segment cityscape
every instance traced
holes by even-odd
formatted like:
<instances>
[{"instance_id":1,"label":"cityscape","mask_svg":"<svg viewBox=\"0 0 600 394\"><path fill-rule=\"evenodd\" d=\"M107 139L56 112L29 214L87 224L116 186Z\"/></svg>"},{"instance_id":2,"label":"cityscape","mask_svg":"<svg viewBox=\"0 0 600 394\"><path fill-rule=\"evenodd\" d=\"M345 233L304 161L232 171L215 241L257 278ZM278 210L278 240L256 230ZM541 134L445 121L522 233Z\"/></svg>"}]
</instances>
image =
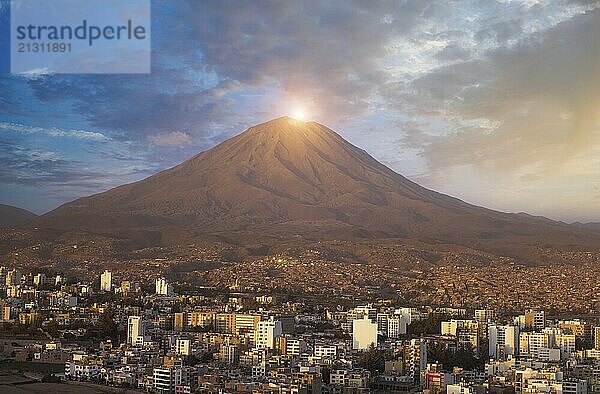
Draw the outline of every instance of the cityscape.
<instances>
[{"instance_id":1,"label":"cityscape","mask_svg":"<svg viewBox=\"0 0 600 394\"><path fill-rule=\"evenodd\" d=\"M440 393L586 393L600 391L600 321L596 309L575 315L564 311L551 313L543 309L490 308L460 307L446 297L431 305L406 303L401 297L367 298L372 293L361 293L354 304L350 296L354 291L353 286L337 294L324 292L315 294L274 293L269 289L243 285L250 278L242 272L226 287L197 287L190 291L160 275L154 282L135 280L109 270L102 271L91 281L77 281L68 273L52 274L0 267L0 280L2 292L2 389L17 392L21 389L89 393L104 392L211 393L234 392L261 393L367 393L371 392ZM440 268L441 276L456 277L460 272ZM278 263L291 270L294 264L279 258Z\"/></svg>"},{"instance_id":2,"label":"cityscape","mask_svg":"<svg viewBox=\"0 0 600 394\"><path fill-rule=\"evenodd\" d=\"M200 394L600 394L600 0L300 0L292 1L124 0L0 0L0 394L106 394L111 393Z\"/></svg>"}]
</instances>

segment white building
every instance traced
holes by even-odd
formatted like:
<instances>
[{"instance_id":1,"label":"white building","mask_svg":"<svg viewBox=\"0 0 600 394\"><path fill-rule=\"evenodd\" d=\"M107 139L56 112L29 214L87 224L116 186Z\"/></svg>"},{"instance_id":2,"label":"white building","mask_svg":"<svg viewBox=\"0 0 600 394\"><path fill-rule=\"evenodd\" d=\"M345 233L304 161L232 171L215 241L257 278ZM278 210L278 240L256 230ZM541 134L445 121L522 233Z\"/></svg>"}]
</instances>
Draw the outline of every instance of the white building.
<instances>
[{"instance_id":1,"label":"white building","mask_svg":"<svg viewBox=\"0 0 600 394\"><path fill-rule=\"evenodd\" d=\"M174 294L172 285L168 283L166 279L164 277L160 277L156 279L155 286L155 293L158 295L172 296Z\"/></svg>"},{"instance_id":2,"label":"white building","mask_svg":"<svg viewBox=\"0 0 600 394\"><path fill-rule=\"evenodd\" d=\"M127 333L127 343L131 345L136 345L143 344L144 338L144 329L143 322L140 316L128 316Z\"/></svg>"},{"instance_id":3,"label":"white building","mask_svg":"<svg viewBox=\"0 0 600 394\"><path fill-rule=\"evenodd\" d=\"M43 286L46 282L46 278L45 274L41 273L39 273L35 275L33 279L33 282L35 286Z\"/></svg>"},{"instance_id":4,"label":"white building","mask_svg":"<svg viewBox=\"0 0 600 394\"><path fill-rule=\"evenodd\" d=\"M307 351L307 345L305 340L292 337L288 336L281 337L281 344L282 354L293 356L298 356L303 353Z\"/></svg>"},{"instance_id":5,"label":"white building","mask_svg":"<svg viewBox=\"0 0 600 394\"><path fill-rule=\"evenodd\" d=\"M509 356L518 356L519 334L519 330L518 326L510 325L489 325L489 356L494 359L503 359Z\"/></svg>"},{"instance_id":6,"label":"white building","mask_svg":"<svg viewBox=\"0 0 600 394\"><path fill-rule=\"evenodd\" d=\"M268 320L259 321L257 325L256 332L256 337L255 342L257 348L264 348L275 349L275 339L282 335L282 326L281 321L277 321L272 317Z\"/></svg>"},{"instance_id":7,"label":"white building","mask_svg":"<svg viewBox=\"0 0 600 394\"><path fill-rule=\"evenodd\" d=\"M397 338L401 335L407 334L407 324L408 320L405 316L399 315L401 316L395 315L396 316L389 317L387 323L388 323L387 334L389 338Z\"/></svg>"},{"instance_id":8,"label":"white building","mask_svg":"<svg viewBox=\"0 0 600 394\"><path fill-rule=\"evenodd\" d=\"M475 311L475 320L482 323L486 323L493 322L495 318L495 311L491 309L478 309L476 310Z\"/></svg>"},{"instance_id":9,"label":"white building","mask_svg":"<svg viewBox=\"0 0 600 394\"><path fill-rule=\"evenodd\" d=\"M368 317L363 317L365 318L353 320L353 349L363 350L368 348L372 344L377 347L377 324L372 322Z\"/></svg>"},{"instance_id":10,"label":"white building","mask_svg":"<svg viewBox=\"0 0 600 394\"><path fill-rule=\"evenodd\" d=\"M96 364L90 364L85 358L83 359L70 361L65 363L65 376L67 379L82 380L88 380L98 375L100 371L100 366Z\"/></svg>"},{"instance_id":11,"label":"white building","mask_svg":"<svg viewBox=\"0 0 600 394\"><path fill-rule=\"evenodd\" d=\"M377 323L377 309L370 305L366 305L362 306L358 306L348 312L348 322L358 319L369 318L372 322Z\"/></svg>"},{"instance_id":12,"label":"white building","mask_svg":"<svg viewBox=\"0 0 600 394\"><path fill-rule=\"evenodd\" d=\"M317 357L322 358L329 357L333 358L336 357L337 353L337 347L336 345L316 344L314 350L314 355Z\"/></svg>"},{"instance_id":13,"label":"white building","mask_svg":"<svg viewBox=\"0 0 600 394\"><path fill-rule=\"evenodd\" d=\"M176 346L176 353L180 355L184 355L187 356L191 354L191 343L190 339L177 339Z\"/></svg>"},{"instance_id":14,"label":"white building","mask_svg":"<svg viewBox=\"0 0 600 394\"><path fill-rule=\"evenodd\" d=\"M417 308L412 308L402 307L404 308L399 308L395 310L395 314L401 316L405 317L407 324L408 325L412 324L412 322L420 320L420 314Z\"/></svg>"},{"instance_id":15,"label":"white building","mask_svg":"<svg viewBox=\"0 0 600 394\"><path fill-rule=\"evenodd\" d=\"M571 353L574 353L576 349L576 338L575 334L570 334L560 333L555 336L555 345L561 352L561 357L564 359L568 359L571 355Z\"/></svg>"},{"instance_id":16,"label":"white building","mask_svg":"<svg viewBox=\"0 0 600 394\"><path fill-rule=\"evenodd\" d=\"M100 281L100 289L101 291L110 292L112 289L112 274L110 271L106 270L101 274Z\"/></svg>"},{"instance_id":17,"label":"white building","mask_svg":"<svg viewBox=\"0 0 600 394\"><path fill-rule=\"evenodd\" d=\"M153 387L156 392L161 393L175 393L175 387L184 383L183 372L181 368L171 367L159 367L153 369Z\"/></svg>"},{"instance_id":18,"label":"white building","mask_svg":"<svg viewBox=\"0 0 600 394\"><path fill-rule=\"evenodd\" d=\"M473 386L468 384L460 383L456 383L458 384L450 384L446 385L446 391L444 391L448 394L470 394L475 392Z\"/></svg>"},{"instance_id":19,"label":"white building","mask_svg":"<svg viewBox=\"0 0 600 394\"><path fill-rule=\"evenodd\" d=\"M538 358L540 350L550 348L552 344L552 339L548 333L526 332L521 332L519 338L519 356L528 356L534 358Z\"/></svg>"}]
</instances>

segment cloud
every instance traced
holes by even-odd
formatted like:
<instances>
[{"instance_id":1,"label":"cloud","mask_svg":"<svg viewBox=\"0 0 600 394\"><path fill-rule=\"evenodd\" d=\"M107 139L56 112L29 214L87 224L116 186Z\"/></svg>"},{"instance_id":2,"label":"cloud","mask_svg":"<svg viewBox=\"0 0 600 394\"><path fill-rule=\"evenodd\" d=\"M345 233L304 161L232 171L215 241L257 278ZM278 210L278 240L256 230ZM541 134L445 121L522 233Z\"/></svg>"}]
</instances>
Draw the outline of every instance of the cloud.
<instances>
[{"instance_id":1,"label":"cloud","mask_svg":"<svg viewBox=\"0 0 600 394\"><path fill-rule=\"evenodd\" d=\"M149 141L156 145L163 146L178 146L190 144L191 140L189 134L179 131L174 131L164 134L156 135L152 135L148 137Z\"/></svg>"},{"instance_id":2,"label":"cloud","mask_svg":"<svg viewBox=\"0 0 600 394\"><path fill-rule=\"evenodd\" d=\"M148 75L65 75L36 72L29 76L0 75L0 120L12 127L10 134L41 135L70 138L73 145L81 144L70 152L57 150L62 155L47 168L60 174L78 160L79 168L103 155L124 168L165 168L217 143L248 126L285 113L294 102L302 102L312 118L331 126L389 163L398 163L397 171L407 168L427 185L465 197L474 189L489 189L488 195L477 194L472 202L484 203L510 186L549 183L582 191L582 177L592 169L597 146L598 71L598 2L583 0L528 1L452 1L418 0L365 2L356 0L323 3L315 0L303 2L201 2L153 3L152 73ZM108 138L102 150L85 143ZM82 159L80 149L91 149L90 159ZM62 175L79 179L76 171ZM538 196L549 191L537 189Z\"/></svg>"},{"instance_id":3,"label":"cloud","mask_svg":"<svg viewBox=\"0 0 600 394\"><path fill-rule=\"evenodd\" d=\"M4 122L0 122L0 131L4 131L28 134L43 134L52 137L63 137L94 141L108 141L110 139L102 133L82 130L67 130L54 127L47 128L41 127L35 127L14 123Z\"/></svg>"},{"instance_id":4,"label":"cloud","mask_svg":"<svg viewBox=\"0 0 600 394\"><path fill-rule=\"evenodd\" d=\"M482 59L441 68L412 82L412 93L404 98L415 103L414 109L426 108L425 115L435 114L455 131L431 139L424 149L424 154L433 170L440 170L455 165L484 165L486 171L516 171L527 165L536 167L536 171L552 172L559 163L556 157L568 160L577 158L579 153L600 142L596 137L600 120L600 93L595 87L600 85L600 44L597 39L600 10L595 10L575 17L542 34L533 36L510 48L503 48L491 51Z\"/></svg>"},{"instance_id":5,"label":"cloud","mask_svg":"<svg viewBox=\"0 0 600 394\"><path fill-rule=\"evenodd\" d=\"M319 118L339 119L355 117L368 112L370 98L379 86L390 78L388 73L379 63L388 55L395 36L408 34L414 29L428 25L428 19L435 15L433 1L411 0L400 3L394 2L365 3L358 1L330 4L324 4L318 1L298 3L249 3L244 8L227 1L208 7L196 2L189 3L180 15L185 25L190 26L193 40L199 43L203 56L203 63L220 75L247 85L269 84L281 87L290 96L316 102Z\"/></svg>"}]
</instances>

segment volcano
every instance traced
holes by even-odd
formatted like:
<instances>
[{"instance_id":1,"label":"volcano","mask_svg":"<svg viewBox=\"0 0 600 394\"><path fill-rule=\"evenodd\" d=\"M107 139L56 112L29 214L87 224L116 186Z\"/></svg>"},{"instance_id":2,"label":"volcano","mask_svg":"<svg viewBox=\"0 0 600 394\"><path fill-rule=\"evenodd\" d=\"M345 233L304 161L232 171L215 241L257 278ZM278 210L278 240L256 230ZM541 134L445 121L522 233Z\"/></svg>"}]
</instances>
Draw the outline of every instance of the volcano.
<instances>
[{"instance_id":1,"label":"volcano","mask_svg":"<svg viewBox=\"0 0 600 394\"><path fill-rule=\"evenodd\" d=\"M600 232L528 215L504 213L472 205L458 199L424 188L380 163L363 150L346 141L336 132L316 122L304 122L288 117L282 117L253 127L207 151L203 152L176 166L134 183L120 186L105 192L70 202L34 220L35 226L103 232L130 229L149 229L178 228L195 237L215 236L239 243L264 240L302 239L323 240L341 239L348 240L409 239L427 243L461 245L497 253L515 254L517 250L536 248L542 245L561 247L594 248L600 246Z\"/></svg>"}]
</instances>

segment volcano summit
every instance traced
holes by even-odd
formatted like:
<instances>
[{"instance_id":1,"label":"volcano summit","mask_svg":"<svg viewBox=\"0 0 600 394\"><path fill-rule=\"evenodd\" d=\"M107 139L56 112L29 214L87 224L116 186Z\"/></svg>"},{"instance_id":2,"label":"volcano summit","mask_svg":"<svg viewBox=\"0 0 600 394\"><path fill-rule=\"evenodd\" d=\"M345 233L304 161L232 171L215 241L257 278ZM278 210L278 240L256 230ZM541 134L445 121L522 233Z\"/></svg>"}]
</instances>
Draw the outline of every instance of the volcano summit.
<instances>
[{"instance_id":1,"label":"volcano summit","mask_svg":"<svg viewBox=\"0 0 600 394\"><path fill-rule=\"evenodd\" d=\"M33 224L40 227L104 232L127 229L150 229L157 231L167 228L180 228L192 237L217 237L237 244L299 239L322 240L377 240L386 239L413 240L430 244L454 244L501 254L514 255L547 244L558 247L597 247L600 243L599 232L528 215L504 213L472 205L455 198L425 188L398 174L376 160L363 150L349 143L334 131L316 122L304 122L288 117L282 117L253 127L207 151L203 152L176 166L134 183L117 187L108 191L68 203L36 219Z\"/></svg>"}]
</instances>

